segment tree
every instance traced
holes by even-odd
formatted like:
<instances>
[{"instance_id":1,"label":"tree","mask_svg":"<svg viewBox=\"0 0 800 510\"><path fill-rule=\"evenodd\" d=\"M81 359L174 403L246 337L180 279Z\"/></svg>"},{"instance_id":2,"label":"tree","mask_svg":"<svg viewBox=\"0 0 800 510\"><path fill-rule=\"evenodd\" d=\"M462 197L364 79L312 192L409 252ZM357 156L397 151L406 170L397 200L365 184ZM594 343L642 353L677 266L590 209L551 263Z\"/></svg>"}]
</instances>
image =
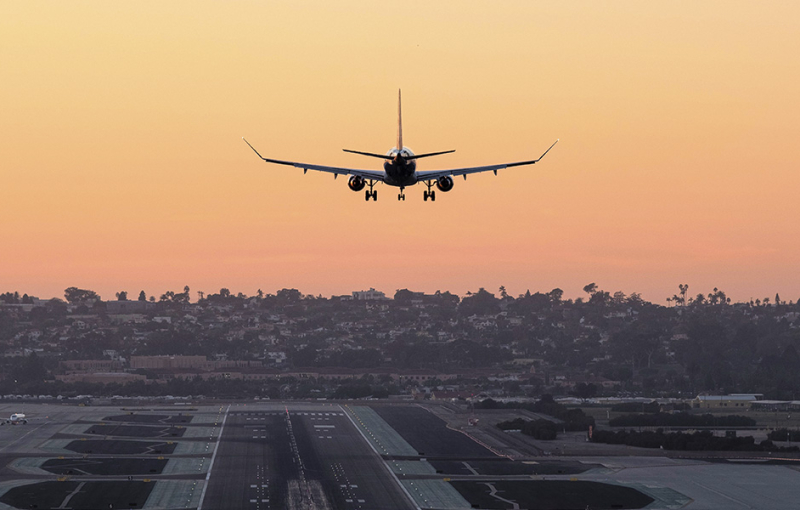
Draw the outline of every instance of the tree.
<instances>
[{"instance_id":1,"label":"tree","mask_svg":"<svg viewBox=\"0 0 800 510\"><path fill-rule=\"evenodd\" d=\"M89 290L80 289L76 287L70 287L65 290L65 297L68 302L72 304L82 303L91 300L100 301L100 296L93 291Z\"/></svg>"},{"instance_id":2,"label":"tree","mask_svg":"<svg viewBox=\"0 0 800 510\"><path fill-rule=\"evenodd\" d=\"M141 290L138 297L138 301L146 301L147 299L145 292L142 290Z\"/></svg>"},{"instance_id":3,"label":"tree","mask_svg":"<svg viewBox=\"0 0 800 510\"><path fill-rule=\"evenodd\" d=\"M20 363L16 363L11 374L14 380L21 383L34 382L41 382L47 375L47 371L41 358L40 359L34 351Z\"/></svg>"},{"instance_id":4,"label":"tree","mask_svg":"<svg viewBox=\"0 0 800 510\"><path fill-rule=\"evenodd\" d=\"M552 302L556 303L560 302L563 296L563 290L559 288L554 288L556 289L551 290L548 294Z\"/></svg>"},{"instance_id":5,"label":"tree","mask_svg":"<svg viewBox=\"0 0 800 510\"><path fill-rule=\"evenodd\" d=\"M118 301L126 301L128 300L126 291L121 291L116 293L116 297Z\"/></svg>"},{"instance_id":6,"label":"tree","mask_svg":"<svg viewBox=\"0 0 800 510\"><path fill-rule=\"evenodd\" d=\"M688 284L679 284L680 297L676 296L673 297L673 301L674 301L684 307L687 303L687 293L689 288Z\"/></svg>"},{"instance_id":7,"label":"tree","mask_svg":"<svg viewBox=\"0 0 800 510\"><path fill-rule=\"evenodd\" d=\"M469 295L462 300L459 306L460 313L466 316L476 315L486 315L499 312L499 306L498 301L493 294L490 293L481 287L476 294Z\"/></svg>"},{"instance_id":8,"label":"tree","mask_svg":"<svg viewBox=\"0 0 800 510\"><path fill-rule=\"evenodd\" d=\"M597 292L597 287L596 283L590 283L583 288L583 291L589 294L590 296Z\"/></svg>"},{"instance_id":9,"label":"tree","mask_svg":"<svg viewBox=\"0 0 800 510\"><path fill-rule=\"evenodd\" d=\"M15 293L7 292L1 295L0 296L0 300L1 300L7 304L17 304L18 302L16 297L15 299Z\"/></svg>"},{"instance_id":10,"label":"tree","mask_svg":"<svg viewBox=\"0 0 800 510\"><path fill-rule=\"evenodd\" d=\"M597 392L597 387L592 383L580 383L576 385L573 393L579 398L585 401L595 396Z\"/></svg>"},{"instance_id":11,"label":"tree","mask_svg":"<svg viewBox=\"0 0 800 510\"><path fill-rule=\"evenodd\" d=\"M199 300L203 300L204 298L204 292L202 291L197 291L198 296Z\"/></svg>"},{"instance_id":12,"label":"tree","mask_svg":"<svg viewBox=\"0 0 800 510\"><path fill-rule=\"evenodd\" d=\"M507 292L505 286L501 285L499 288L499 292L502 299L506 299L509 297Z\"/></svg>"},{"instance_id":13,"label":"tree","mask_svg":"<svg viewBox=\"0 0 800 510\"><path fill-rule=\"evenodd\" d=\"M281 302L288 303L294 303L300 301L303 297L299 290L295 289L287 289L285 288L278 291L276 295L277 299Z\"/></svg>"},{"instance_id":14,"label":"tree","mask_svg":"<svg viewBox=\"0 0 800 510\"><path fill-rule=\"evenodd\" d=\"M400 303L409 304L414 297L416 293L407 289L397 289L393 298L396 302Z\"/></svg>"}]
</instances>

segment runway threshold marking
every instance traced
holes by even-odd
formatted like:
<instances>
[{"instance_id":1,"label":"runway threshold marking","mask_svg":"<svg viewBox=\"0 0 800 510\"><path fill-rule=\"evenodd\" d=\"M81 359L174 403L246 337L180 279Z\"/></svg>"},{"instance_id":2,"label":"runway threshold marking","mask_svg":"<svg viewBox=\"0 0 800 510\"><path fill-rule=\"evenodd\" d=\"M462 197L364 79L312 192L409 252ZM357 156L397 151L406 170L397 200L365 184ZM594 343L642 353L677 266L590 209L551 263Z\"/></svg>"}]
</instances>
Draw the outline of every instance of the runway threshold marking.
<instances>
[{"instance_id":1,"label":"runway threshold marking","mask_svg":"<svg viewBox=\"0 0 800 510\"><path fill-rule=\"evenodd\" d=\"M348 413L339 403L339 407L342 412L349 420L353 426L355 428L377 456L380 463L392 477L406 496L408 500L416 510L422 510L413 497L403 485L397 476L383 459L380 454L372 443L367 437L364 432L353 419L349 411Z\"/></svg>"},{"instance_id":2,"label":"runway threshold marking","mask_svg":"<svg viewBox=\"0 0 800 510\"><path fill-rule=\"evenodd\" d=\"M198 505L196 510L202 510L204 500L208 486L214 462L220 447L225 425L231 405L229 405L226 410L222 422L219 434L217 440L217 444L212 455L202 492L201 493Z\"/></svg>"}]
</instances>

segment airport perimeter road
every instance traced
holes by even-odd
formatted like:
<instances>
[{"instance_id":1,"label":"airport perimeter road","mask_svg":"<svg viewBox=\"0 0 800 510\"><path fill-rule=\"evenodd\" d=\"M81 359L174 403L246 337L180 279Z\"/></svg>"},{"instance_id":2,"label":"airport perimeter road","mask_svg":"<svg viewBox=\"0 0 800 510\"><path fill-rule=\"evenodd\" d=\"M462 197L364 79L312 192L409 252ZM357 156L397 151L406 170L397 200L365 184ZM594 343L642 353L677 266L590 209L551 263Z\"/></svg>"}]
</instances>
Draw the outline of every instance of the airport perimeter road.
<instances>
[{"instance_id":1,"label":"airport perimeter road","mask_svg":"<svg viewBox=\"0 0 800 510\"><path fill-rule=\"evenodd\" d=\"M262 510L290 508L341 509L362 509L409 510L414 509L381 461L337 406L289 404L288 408L275 406L248 406L248 411L238 410L229 412L212 469L201 510L227 509ZM304 504L313 498L313 506Z\"/></svg>"}]
</instances>

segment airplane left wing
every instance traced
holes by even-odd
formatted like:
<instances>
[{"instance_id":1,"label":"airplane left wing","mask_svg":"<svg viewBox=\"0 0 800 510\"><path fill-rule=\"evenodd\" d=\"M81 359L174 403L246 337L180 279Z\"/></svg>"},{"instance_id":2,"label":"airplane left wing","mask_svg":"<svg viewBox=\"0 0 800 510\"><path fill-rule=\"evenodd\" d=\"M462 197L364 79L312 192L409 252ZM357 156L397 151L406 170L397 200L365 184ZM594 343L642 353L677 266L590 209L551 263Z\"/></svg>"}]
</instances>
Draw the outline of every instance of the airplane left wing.
<instances>
[{"instance_id":1,"label":"airplane left wing","mask_svg":"<svg viewBox=\"0 0 800 510\"><path fill-rule=\"evenodd\" d=\"M436 180L445 176L452 176L465 175L475 173L490 171L496 172L499 170L511 167L529 165L534 164L541 160L553 147L560 140L556 140L540 157L534 160L516 162L501 164L474 167L460 168L444 170L419 171L415 173L418 181L429 181Z\"/></svg>"},{"instance_id":2,"label":"airplane left wing","mask_svg":"<svg viewBox=\"0 0 800 510\"><path fill-rule=\"evenodd\" d=\"M382 171L354 169L348 168L327 166L287 161L272 159L263 157L246 139L242 138L253 151L265 162L290 166L302 169L306 172L308 170L312 170L331 173L337 176L341 174L358 176L367 179L384 182L386 174Z\"/></svg>"}]
</instances>

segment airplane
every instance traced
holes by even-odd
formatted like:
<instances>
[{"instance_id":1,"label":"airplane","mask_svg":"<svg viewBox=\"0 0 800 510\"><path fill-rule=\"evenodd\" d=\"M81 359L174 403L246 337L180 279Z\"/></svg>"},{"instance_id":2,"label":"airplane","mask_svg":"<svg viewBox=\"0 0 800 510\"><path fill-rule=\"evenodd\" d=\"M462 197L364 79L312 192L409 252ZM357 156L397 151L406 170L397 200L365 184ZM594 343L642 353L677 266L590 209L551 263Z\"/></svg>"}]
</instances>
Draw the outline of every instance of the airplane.
<instances>
[{"instance_id":1,"label":"airplane","mask_svg":"<svg viewBox=\"0 0 800 510\"><path fill-rule=\"evenodd\" d=\"M15 413L10 416L11 417L0 424L8 423L13 425L20 424L27 424L26 414L21 413Z\"/></svg>"},{"instance_id":2,"label":"airplane","mask_svg":"<svg viewBox=\"0 0 800 510\"><path fill-rule=\"evenodd\" d=\"M244 142L265 162L302 168L305 173L310 170L332 173L335 179L339 175L350 175L348 186L353 192L359 192L368 186L365 196L366 200L377 201L377 190L372 189L376 183L382 183L399 188L398 200L405 200L404 188L420 183L428 187L423 194L424 200L435 201L436 195L433 186L442 192L449 192L455 186L453 177L461 175L466 180L468 174L491 171L497 176L497 171L505 168L535 164L543 158L559 140L555 142L537 159L501 164L441 170L416 171L416 160L423 158L456 152L451 150L421 154L416 154L403 144L403 138L401 104L401 92L398 91L398 132L396 146L383 155L374 153L344 149L344 152L384 159L383 171L326 166L265 158L243 137Z\"/></svg>"}]
</instances>

